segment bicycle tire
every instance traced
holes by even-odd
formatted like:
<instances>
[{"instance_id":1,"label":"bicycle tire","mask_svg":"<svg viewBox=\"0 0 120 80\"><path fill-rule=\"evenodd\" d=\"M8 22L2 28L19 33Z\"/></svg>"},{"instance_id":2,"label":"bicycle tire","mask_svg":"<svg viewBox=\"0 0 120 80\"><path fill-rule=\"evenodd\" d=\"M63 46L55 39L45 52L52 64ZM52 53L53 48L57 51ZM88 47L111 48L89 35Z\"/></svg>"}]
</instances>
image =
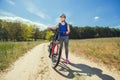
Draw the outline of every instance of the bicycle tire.
<instances>
[{"instance_id":1,"label":"bicycle tire","mask_svg":"<svg viewBox=\"0 0 120 80\"><path fill-rule=\"evenodd\" d=\"M49 46L49 58L51 58L52 50Z\"/></svg>"},{"instance_id":2,"label":"bicycle tire","mask_svg":"<svg viewBox=\"0 0 120 80\"><path fill-rule=\"evenodd\" d=\"M51 56L52 62L52 67L55 69L58 65L60 61L61 55L61 47L59 45L58 50L59 48L58 53L58 58L56 64L53 65L53 61L54 55ZM57 43L57 45L58 45L58 44Z\"/></svg>"},{"instance_id":3,"label":"bicycle tire","mask_svg":"<svg viewBox=\"0 0 120 80\"><path fill-rule=\"evenodd\" d=\"M51 42L48 49L49 54L49 58L51 58L52 50L51 45L52 47L52 42Z\"/></svg>"}]
</instances>

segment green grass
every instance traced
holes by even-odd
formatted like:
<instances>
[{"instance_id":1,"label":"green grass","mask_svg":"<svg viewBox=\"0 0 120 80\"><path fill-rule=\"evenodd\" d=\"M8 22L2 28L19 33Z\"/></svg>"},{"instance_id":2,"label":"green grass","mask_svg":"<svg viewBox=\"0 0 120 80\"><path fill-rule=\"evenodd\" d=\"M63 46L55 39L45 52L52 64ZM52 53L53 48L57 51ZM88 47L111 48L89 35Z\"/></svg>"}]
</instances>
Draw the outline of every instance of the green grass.
<instances>
[{"instance_id":1,"label":"green grass","mask_svg":"<svg viewBox=\"0 0 120 80\"><path fill-rule=\"evenodd\" d=\"M2 71L9 67L11 64L21 56L23 56L26 52L34 47L39 44L44 42L46 41L40 40L38 41L24 42L0 42L0 71Z\"/></svg>"},{"instance_id":2,"label":"green grass","mask_svg":"<svg viewBox=\"0 0 120 80\"><path fill-rule=\"evenodd\" d=\"M71 52L75 53L77 56L83 56L95 62L101 62L110 68L114 68L113 67L120 71L120 38L99 38L95 39L91 39L75 40L70 40L70 48Z\"/></svg>"}]
</instances>

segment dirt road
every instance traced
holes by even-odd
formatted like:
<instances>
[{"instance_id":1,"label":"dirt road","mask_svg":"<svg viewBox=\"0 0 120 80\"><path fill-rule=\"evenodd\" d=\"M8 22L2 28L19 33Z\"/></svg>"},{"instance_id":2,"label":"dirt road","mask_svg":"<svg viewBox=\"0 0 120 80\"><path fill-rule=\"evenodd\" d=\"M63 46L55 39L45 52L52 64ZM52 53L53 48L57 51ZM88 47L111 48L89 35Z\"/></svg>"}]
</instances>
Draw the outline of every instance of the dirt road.
<instances>
[{"instance_id":1,"label":"dirt road","mask_svg":"<svg viewBox=\"0 0 120 80\"><path fill-rule=\"evenodd\" d=\"M65 64L64 59L62 59L59 65L56 70L52 69L51 64L51 62L49 58L48 57L48 44L46 43L44 43L37 46L31 50L22 57L17 60L9 69L7 72L2 74L0 78L0 80L120 80L120 75L115 71L111 71L106 68L103 66L97 63L92 62L83 58L77 57L71 54L69 55L71 63L72 64ZM62 55L63 57L65 56L63 55Z\"/></svg>"}]
</instances>

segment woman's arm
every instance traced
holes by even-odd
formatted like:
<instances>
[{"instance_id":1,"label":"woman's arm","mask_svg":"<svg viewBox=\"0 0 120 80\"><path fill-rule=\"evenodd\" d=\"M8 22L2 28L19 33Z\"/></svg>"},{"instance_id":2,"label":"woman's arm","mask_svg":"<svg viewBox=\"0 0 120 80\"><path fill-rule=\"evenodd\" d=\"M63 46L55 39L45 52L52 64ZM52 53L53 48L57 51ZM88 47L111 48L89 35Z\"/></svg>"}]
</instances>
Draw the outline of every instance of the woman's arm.
<instances>
[{"instance_id":1,"label":"woman's arm","mask_svg":"<svg viewBox=\"0 0 120 80\"><path fill-rule=\"evenodd\" d=\"M54 25L56 26L48 27L48 29L53 29L54 30L58 28L59 26L59 24Z\"/></svg>"},{"instance_id":2,"label":"woman's arm","mask_svg":"<svg viewBox=\"0 0 120 80\"><path fill-rule=\"evenodd\" d=\"M68 23L67 27L67 31L66 34L69 34L70 32L70 27Z\"/></svg>"}]
</instances>

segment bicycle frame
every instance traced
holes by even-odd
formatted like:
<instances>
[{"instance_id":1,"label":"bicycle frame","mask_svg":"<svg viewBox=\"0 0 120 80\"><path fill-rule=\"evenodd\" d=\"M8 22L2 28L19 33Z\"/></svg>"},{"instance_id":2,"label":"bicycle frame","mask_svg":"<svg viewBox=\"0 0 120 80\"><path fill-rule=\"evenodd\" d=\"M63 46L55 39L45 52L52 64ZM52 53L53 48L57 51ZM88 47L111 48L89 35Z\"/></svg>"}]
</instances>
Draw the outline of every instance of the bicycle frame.
<instances>
[{"instance_id":1,"label":"bicycle frame","mask_svg":"<svg viewBox=\"0 0 120 80\"><path fill-rule=\"evenodd\" d=\"M54 55L54 49L56 45L57 45L57 49L56 53L58 54L58 47L57 43L55 42L53 42L52 49L52 55Z\"/></svg>"},{"instance_id":2,"label":"bicycle frame","mask_svg":"<svg viewBox=\"0 0 120 80\"><path fill-rule=\"evenodd\" d=\"M58 33L64 33L66 32L58 31L54 34L54 35L52 39L52 42L50 43L49 50L49 58L51 58L53 66L52 64L52 67L55 69L57 67L60 61L61 53L61 45L59 41L60 34ZM56 34L58 34L58 37L56 39Z\"/></svg>"}]
</instances>

